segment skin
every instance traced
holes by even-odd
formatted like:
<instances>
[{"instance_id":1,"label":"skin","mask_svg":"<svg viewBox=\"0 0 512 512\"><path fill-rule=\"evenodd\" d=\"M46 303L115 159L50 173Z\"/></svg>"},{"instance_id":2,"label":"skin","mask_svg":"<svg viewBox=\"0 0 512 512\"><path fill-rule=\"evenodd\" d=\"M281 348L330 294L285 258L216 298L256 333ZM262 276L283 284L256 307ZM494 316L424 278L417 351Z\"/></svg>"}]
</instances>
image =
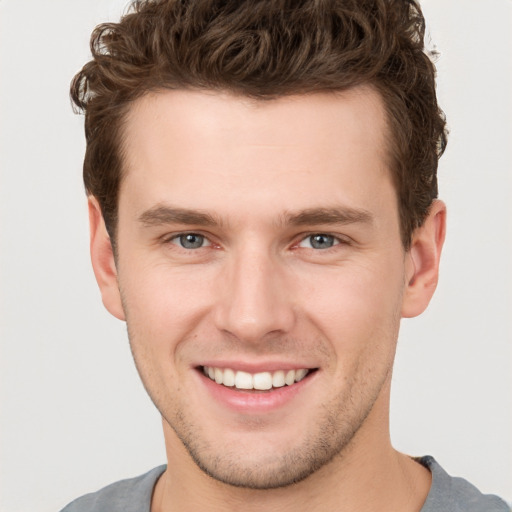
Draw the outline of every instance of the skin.
<instances>
[{"instance_id":1,"label":"skin","mask_svg":"<svg viewBox=\"0 0 512 512\"><path fill-rule=\"evenodd\" d=\"M116 259L96 200L90 197L91 249L93 265L105 306L114 316L127 321L133 355L145 387L162 415L169 467L156 485L151 510L213 510L339 510L420 510L430 487L430 473L420 465L392 448L389 437L389 391L400 318L418 315L425 309L435 289L445 229L445 206L435 201L426 222L414 234L409 252L401 244L396 194L387 164L385 114L379 94L362 86L346 93L292 96L263 103L216 92L169 91L153 93L138 100L130 111L125 128L126 174L120 190ZM234 410L212 396L197 366L205 364L222 367L316 368L292 398L268 411ZM195 233L205 244L195 249L182 247L182 233ZM310 245L314 234L326 234L333 247L319 249Z\"/></svg>"}]
</instances>

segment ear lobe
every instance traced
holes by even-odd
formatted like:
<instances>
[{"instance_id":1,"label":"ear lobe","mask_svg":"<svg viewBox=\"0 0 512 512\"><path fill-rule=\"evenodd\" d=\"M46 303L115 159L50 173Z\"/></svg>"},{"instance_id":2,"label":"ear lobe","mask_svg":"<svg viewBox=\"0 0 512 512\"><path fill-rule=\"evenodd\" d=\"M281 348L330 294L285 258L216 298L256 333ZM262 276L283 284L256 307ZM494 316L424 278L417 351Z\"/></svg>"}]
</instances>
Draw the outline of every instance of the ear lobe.
<instances>
[{"instance_id":1,"label":"ear lobe","mask_svg":"<svg viewBox=\"0 0 512 512\"><path fill-rule=\"evenodd\" d=\"M402 317L415 317L422 313L428 305L437 286L439 271L440 256L446 233L446 205L441 201L437 200L432 203L429 213L422 226L416 229L413 234L411 247L406 256L406 283L402 307Z\"/></svg>"},{"instance_id":2,"label":"ear lobe","mask_svg":"<svg viewBox=\"0 0 512 512\"><path fill-rule=\"evenodd\" d=\"M102 297L103 304L112 315L121 320L125 319L118 283L116 266L111 241L107 232L100 206L95 197L90 196L88 200L89 219L90 229L90 247L91 259L94 272Z\"/></svg>"}]
</instances>

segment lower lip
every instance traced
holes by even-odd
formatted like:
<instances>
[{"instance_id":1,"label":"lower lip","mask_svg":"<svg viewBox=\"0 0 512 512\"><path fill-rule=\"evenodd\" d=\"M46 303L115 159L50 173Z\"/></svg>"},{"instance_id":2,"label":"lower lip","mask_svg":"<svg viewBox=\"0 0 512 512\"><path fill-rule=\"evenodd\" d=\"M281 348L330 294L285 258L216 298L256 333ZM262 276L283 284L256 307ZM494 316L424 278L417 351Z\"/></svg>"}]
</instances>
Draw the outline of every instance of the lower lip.
<instances>
[{"instance_id":1,"label":"lower lip","mask_svg":"<svg viewBox=\"0 0 512 512\"><path fill-rule=\"evenodd\" d=\"M244 414L270 412L284 406L293 400L314 378L317 372L310 373L302 380L290 386L285 386L264 392L239 390L233 387L228 387L217 383L198 371L200 379L216 401L233 410Z\"/></svg>"}]
</instances>

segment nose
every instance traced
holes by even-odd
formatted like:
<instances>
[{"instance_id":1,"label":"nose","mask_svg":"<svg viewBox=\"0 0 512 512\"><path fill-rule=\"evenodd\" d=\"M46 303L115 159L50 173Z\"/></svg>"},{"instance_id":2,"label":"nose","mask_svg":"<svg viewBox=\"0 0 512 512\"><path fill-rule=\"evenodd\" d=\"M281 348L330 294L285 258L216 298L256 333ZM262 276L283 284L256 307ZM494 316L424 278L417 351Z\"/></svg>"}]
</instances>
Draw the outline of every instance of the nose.
<instances>
[{"instance_id":1,"label":"nose","mask_svg":"<svg viewBox=\"0 0 512 512\"><path fill-rule=\"evenodd\" d=\"M245 251L237 257L233 257L222 278L215 313L215 320L217 328L226 333L230 334L242 342L255 343L265 340L270 335L281 335L290 332L295 322L295 315L293 305L292 290L286 286L286 273L281 262L264 251L254 251Z\"/></svg>"}]
</instances>

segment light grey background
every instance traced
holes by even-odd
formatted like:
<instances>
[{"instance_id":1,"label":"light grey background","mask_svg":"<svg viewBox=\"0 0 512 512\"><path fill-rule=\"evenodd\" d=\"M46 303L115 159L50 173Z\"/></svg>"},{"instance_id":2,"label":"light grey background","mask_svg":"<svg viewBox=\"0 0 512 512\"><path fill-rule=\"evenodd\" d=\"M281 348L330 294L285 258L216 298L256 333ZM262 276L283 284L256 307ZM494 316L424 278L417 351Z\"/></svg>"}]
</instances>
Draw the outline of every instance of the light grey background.
<instances>
[{"instance_id":1,"label":"light grey background","mask_svg":"<svg viewBox=\"0 0 512 512\"><path fill-rule=\"evenodd\" d=\"M0 508L1 512L55 511L77 496L124 477L133 476L165 461L160 419L141 386L131 361L124 324L111 318L102 307L89 262L85 198L80 175L84 147L81 117L72 115L68 98L68 81L87 59L89 33L98 22L117 18L126 2L117 0L0 0L0 209L1 445ZM396 447L412 454L433 454L449 472L468 478L486 492L494 492L512 500L512 374L511 370L512 312L512 125L512 2L508 0L425 0L423 4L432 39L442 54L438 63L440 100L448 117L451 134L448 149L440 164L441 195L449 205L449 226L438 292L428 311L421 318L404 321L395 372L392 411L392 434Z\"/></svg>"}]
</instances>

